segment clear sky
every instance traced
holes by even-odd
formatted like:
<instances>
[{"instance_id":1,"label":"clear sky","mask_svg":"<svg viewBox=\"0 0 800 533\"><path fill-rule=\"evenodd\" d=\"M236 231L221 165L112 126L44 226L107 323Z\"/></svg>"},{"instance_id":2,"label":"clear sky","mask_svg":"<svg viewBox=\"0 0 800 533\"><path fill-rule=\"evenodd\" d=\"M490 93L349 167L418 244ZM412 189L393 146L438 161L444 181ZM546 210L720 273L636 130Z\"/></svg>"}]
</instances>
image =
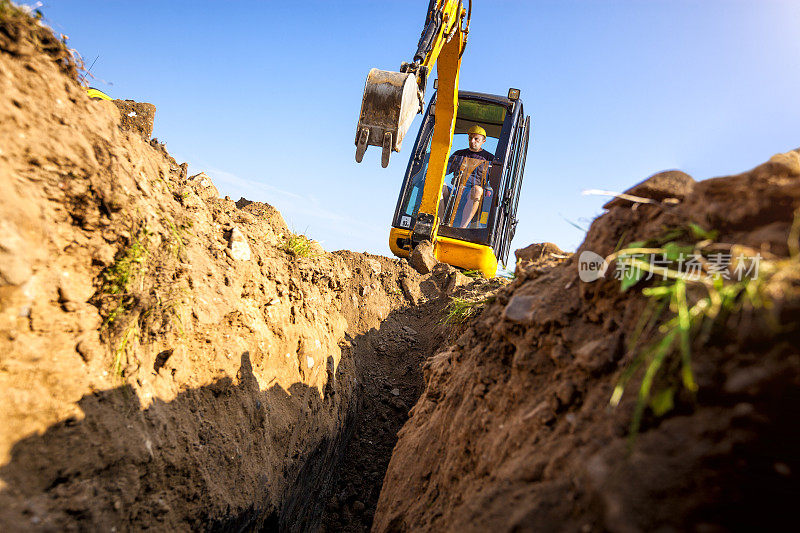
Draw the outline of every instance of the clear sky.
<instances>
[{"instance_id":1,"label":"clear sky","mask_svg":"<svg viewBox=\"0 0 800 533\"><path fill-rule=\"evenodd\" d=\"M520 223L511 250L547 240L573 251L584 237L576 225L586 228L608 198L580 195L584 189L622 190L660 170L679 168L700 179L746 171L776 153L800 147L800 0L474 0L472 25L461 73L461 89L505 95L509 87L520 88L526 111L532 115L533 129L519 211ZM369 150L362 165L354 162L354 137L365 77L371 67L394 71L414 54L428 0L257 2L45 0L41 8L50 27L69 36L69 42L90 64L97 57L92 84L117 98L151 102L157 106L155 133L175 158L211 175L223 195L267 202L279 208L292 228L322 242L327 250L346 249L389 255L388 232L411 142L382 170L377 147ZM418 116L408 135L413 140L421 120Z\"/></svg>"}]
</instances>

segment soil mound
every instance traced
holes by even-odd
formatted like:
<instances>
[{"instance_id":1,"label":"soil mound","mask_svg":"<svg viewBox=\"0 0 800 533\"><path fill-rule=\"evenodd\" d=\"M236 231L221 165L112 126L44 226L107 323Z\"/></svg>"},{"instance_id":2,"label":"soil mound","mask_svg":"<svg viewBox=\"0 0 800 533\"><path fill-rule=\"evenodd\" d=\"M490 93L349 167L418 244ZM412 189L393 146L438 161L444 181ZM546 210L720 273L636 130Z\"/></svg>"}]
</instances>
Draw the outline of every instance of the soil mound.
<instances>
[{"instance_id":1,"label":"soil mound","mask_svg":"<svg viewBox=\"0 0 800 533\"><path fill-rule=\"evenodd\" d=\"M551 267L562 262L573 254L564 252L553 243L535 243L523 248L515 251L516 263L515 272L515 276L523 276L537 269Z\"/></svg>"},{"instance_id":2,"label":"soil mound","mask_svg":"<svg viewBox=\"0 0 800 533\"><path fill-rule=\"evenodd\" d=\"M522 270L457 341L435 355L425 367L426 388L403 429L389 465L373 526L376 531L451 530L603 531L796 529L795 503L800 493L800 437L792 422L800 410L800 355L796 342L800 320L800 215L800 150L777 155L751 172L689 184L686 176L673 173L658 182L659 197L677 201L649 203L611 202L609 211L594 222L577 254L555 266ZM672 271L692 257L706 263L698 272L719 274L716 282L691 277L656 279L624 270L635 256L662 260ZM580 281L584 251L611 258L596 282ZM619 406L609 406L614 393L619 384L626 384ZM734 276L740 266L751 270L741 283ZM645 196L652 187L645 182L632 192ZM620 248L639 249L624 260ZM727 268L713 270L717 260L728 260ZM752 269L761 264L757 282Z\"/></svg>"}]
</instances>

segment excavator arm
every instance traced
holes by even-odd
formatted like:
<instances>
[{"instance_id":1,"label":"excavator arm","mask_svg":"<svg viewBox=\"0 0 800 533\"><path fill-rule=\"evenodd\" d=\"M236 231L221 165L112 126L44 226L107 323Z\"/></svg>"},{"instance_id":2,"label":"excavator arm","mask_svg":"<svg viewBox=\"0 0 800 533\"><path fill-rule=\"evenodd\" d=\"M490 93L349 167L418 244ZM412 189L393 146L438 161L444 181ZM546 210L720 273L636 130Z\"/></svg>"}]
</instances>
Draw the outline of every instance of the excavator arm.
<instances>
[{"instance_id":1,"label":"excavator arm","mask_svg":"<svg viewBox=\"0 0 800 533\"><path fill-rule=\"evenodd\" d=\"M458 100L458 86L461 58L466 44L471 14L471 0L467 11L462 0L430 0L426 21L416 52L411 63L403 63L399 72L390 72L372 69L367 79L356 136L356 160L360 162L368 145L382 146L382 166L387 167L391 151L399 151L404 137L416 113L422 112L428 73L436 64L438 81L435 121L430 157L420 207L411 236L413 246L424 240L435 241L438 228L438 211L447 164L452 144Z\"/></svg>"},{"instance_id":2,"label":"excavator arm","mask_svg":"<svg viewBox=\"0 0 800 533\"><path fill-rule=\"evenodd\" d=\"M382 167L388 166L391 151L400 151L404 137L417 113L421 113L424 108L424 96L428 75L440 56L445 45L455 41L460 53L464 51L471 13L471 0L469 0L469 10L464 9L462 0L430 0L425 23L416 51L411 62L402 64L399 72L372 69L367 77L356 135L356 161L360 163L369 144L382 147ZM440 68L439 77L441 83L442 73ZM458 76L457 70L453 75Z\"/></svg>"}]
</instances>

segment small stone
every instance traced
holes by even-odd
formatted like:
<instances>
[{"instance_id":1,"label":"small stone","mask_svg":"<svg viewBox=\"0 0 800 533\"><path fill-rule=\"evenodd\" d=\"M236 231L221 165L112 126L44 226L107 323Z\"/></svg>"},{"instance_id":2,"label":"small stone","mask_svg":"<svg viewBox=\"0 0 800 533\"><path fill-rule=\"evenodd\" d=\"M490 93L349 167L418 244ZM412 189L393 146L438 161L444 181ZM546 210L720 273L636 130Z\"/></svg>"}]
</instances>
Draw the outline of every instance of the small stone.
<instances>
[{"instance_id":1,"label":"small stone","mask_svg":"<svg viewBox=\"0 0 800 533\"><path fill-rule=\"evenodd\" d=\"M597 339L587 342L575 351L575 358L576 362L580 368L591 373L599 372L604 370L620 356L620 335L617 333L609 336Z\"/></svg>"},{"instance_id":2,"label":"small stone","mask_svg":"<svg viewBox=\"0 0 800 533\"><path fill-rule=\"evenodd\" d=\"M731 394L757 394L763 387L768 378L771 377L770 370L762 367L745 367L730 374L724 385L724 392Z\"/></svg>"},{"instance_id":3,"label":"small stone","mask_svg":"<svg viewBox=\"0 0 800 533\"><path fill-rule=\"evenodd\" d=\"M406 404L399 398L398 397L394 397L389 402L391 406L401 411L407 411L408 409Z\"/></svg>"},{"instance_id":4,"label":"small stone","mask_svg":"<svg viewBox=\"0 0 800 533\"><path fill-rule=\"evenodd\" d=\"M430 241L427 240L422 242L414 248L409 259L410 265L418 272L422 274L427 274L431 272L438 262L434 254L434 248Z\"/></svg>"},{"instance_id":5,"label":"small stone","mask_svg":"<svg viewBox=\"0 0 800 533\"><path fill-rule=\"evenodd\" d=\"M557 388L555 393L558 400L561 406L565 407L570 405L575 397L576 391L576 387L572 381L565 381L560 384Z\"/></svg>"},{"instance_id":6,"label":"small stone","mask_svg":"<svg viewBox=\"0 0 800 533\"><path fill-rule=\"evenodd\" d=\"M172 510L168 503L162 498L158 498L154 507L155 514L160 515L167 514ZM150 451L150 447L148 447L148 451ZM147 440L148 444L151 442ZM152 451L151 454L152 456Z\"/></svg>"},{"instance_id":7,"label":"small stone","mask_svg":"<svg viewBox=\"0 0 800 533\"><path fill-rule=\"evenodd\" d=\"M382 269L382 267L379 261L374 259L369 258L365 260L366 262L369 266L373 274L377 276L381 273Z\"/></svg>"},{"instance_id":8,"label":"small stone","mask_svg":"<svg viewBox=\"0 0 800 533\"><path fill-rule=\"evenodd\" d=\"M251 259L251 250L245 236L238 227L234 227L231 231L229 242L228 253L234 260L247 261Z\"/></svg>"},{"instance_id":9,"label":"small stone","mask_svg":"<svg viewBox=\"0 0 800 533\"><path fill-rule=\"evenodd\" d=\"M399 396L400 392L398 388L394 388L389 392L394 396Z\"/></svg>"},{"instance_id":10,"label":"small stone","mask_svg":"<svg viewBox=\"0 0 800 533\"><path fill-rule=\"evenodd\" d=\"M531 320L532 310L535 299L533 295L516 294L511 299L504 309L503 314L505 319L515 323L526 323Z\"/></svg>"}]
</instances>

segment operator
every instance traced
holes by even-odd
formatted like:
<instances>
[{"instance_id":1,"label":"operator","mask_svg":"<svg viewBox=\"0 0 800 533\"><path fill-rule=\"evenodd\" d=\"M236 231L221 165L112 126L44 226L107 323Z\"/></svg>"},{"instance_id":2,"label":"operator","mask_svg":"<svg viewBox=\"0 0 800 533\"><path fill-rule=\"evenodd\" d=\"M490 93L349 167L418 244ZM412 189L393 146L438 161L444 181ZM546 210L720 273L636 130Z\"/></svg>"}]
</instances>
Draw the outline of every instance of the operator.
<instances>
[{"instance_id":1,"label":"operator","mask_svg":"<svg viewBox=\"0 0 800 533\"><path fill-rule=\"evenodd\" d=\"M468 130L469 148L455 151L449 158L446 174L454 173L460 169L465 158L491 162L494 158L493 154L481 148L486 141L486 131L481 126L475 125ZM461 202L463 206L461 223L455 222L458 227L466 228L482 204L485 191L487 196L491 195L491 187L486 183L486 192L479 182L483 172L481 164L472 171L465 184L463 194L467 199ZM451 186L447 186L451 191L455 183ZM461 206L455 206L456 210Z\"/></svg>"}]
</instances>

